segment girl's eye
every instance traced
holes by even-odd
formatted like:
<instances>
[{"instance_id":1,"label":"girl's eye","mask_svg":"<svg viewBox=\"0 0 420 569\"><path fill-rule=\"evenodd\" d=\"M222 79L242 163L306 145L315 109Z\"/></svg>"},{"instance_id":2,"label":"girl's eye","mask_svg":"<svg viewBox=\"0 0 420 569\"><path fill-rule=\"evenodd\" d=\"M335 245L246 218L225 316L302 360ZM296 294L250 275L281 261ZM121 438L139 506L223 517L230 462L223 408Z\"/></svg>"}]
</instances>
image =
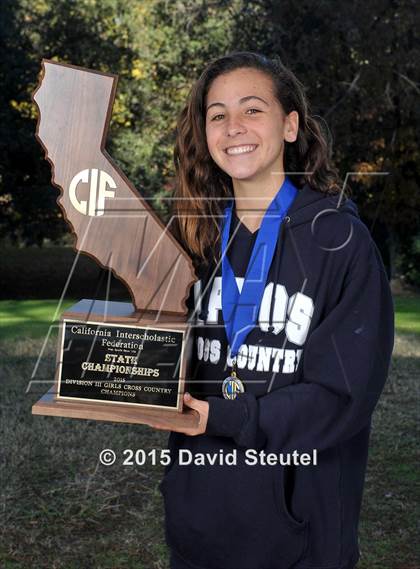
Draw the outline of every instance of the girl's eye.
<instances>
[{"instance_id":1,"label":"girl's eye","mask_svg":"<svg viewBox=\"0 0 420 569\"><path fill-rule=\"evenodd\" d=\"M258 113L261 112L263 112L258 109L254 108L251 108L246 111L246 112L252 114ZM212 117L211 121L218 121L219 119L219 117L224 117L224 114L219 114Z\"/></svg>"}]
</instances>

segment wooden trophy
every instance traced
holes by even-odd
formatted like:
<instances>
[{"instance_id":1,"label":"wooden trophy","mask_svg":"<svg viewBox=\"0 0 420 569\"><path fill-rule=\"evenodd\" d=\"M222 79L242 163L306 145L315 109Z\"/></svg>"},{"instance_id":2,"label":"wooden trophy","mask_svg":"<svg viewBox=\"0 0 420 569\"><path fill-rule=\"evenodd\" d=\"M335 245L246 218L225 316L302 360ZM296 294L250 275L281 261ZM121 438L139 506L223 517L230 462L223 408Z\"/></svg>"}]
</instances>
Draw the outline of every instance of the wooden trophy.
<instances>
[{"instance_id":1,"label":"wooden trophy","mask_svg":"<svg viewBox=\"0 0 420 569\"><path fill-rule=\"evenodd\" d=\"M34 414L131 423L147 423L157 419L168 427L198 425L198 413L190 409L183 412L182 403L185 383L188 376L192 334L188 324L186 301L191 286L196 279L192 261L150 207L108 155L104 148L116 90L117 76L43 59L39 83L32 97L39 111L36 135L52 168L52 183L61 190L57 201L75 237L75 249L90 256L103 267L110 269L128 287L133 303L100 301L92 299L81 300L61 316L54 386L31 408Z\"/></svg>"}]
</instances>

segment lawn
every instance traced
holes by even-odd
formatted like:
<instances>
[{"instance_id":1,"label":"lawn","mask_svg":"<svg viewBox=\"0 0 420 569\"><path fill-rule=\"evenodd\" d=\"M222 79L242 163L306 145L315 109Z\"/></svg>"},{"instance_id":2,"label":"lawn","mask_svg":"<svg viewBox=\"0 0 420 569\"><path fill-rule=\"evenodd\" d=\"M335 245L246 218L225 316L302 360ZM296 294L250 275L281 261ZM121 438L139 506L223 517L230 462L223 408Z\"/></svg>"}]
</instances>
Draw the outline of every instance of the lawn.
<instances>
[{"instance_id":1,"label":"lawn","mask_svg":"<svg viewBox=\"0 0 420 569\"><path fill-rule=\"evenodd\" d=\"M66 300L60 305L58 300L0 300L0 339L23 338L23 337L38 338L45 337L52 324L51 333L57 333L57 320L53 320L64 310L76 302L76 300ZM420 295L394 297L395 305L395 317L396 331L402 333L420 334Z\"/></svg>"},{"instance_id":2,"label":"lawn","mask_svg":"<svg viewBox=\"0 0 420 569\"><path fill-rule=\"evenodd\" d=\"M3 531L0 543L0 568L12 569L168 569L168 559L163 530L163 505L158 486L163 470L162 466L102 466L98 460L99 451L110 447L121 457L124 449L162 449L166 447L167 434L144 426L35 416L31 415L31 406L47 388L54 372L56 340L55 332L44 341L56 311L57 300L46 301L0 302L3 332L0 347L0 370L2 390L2 414L4 459L0 465ZM416 533L416 504L419 498L416 453L417 388L420 376L419 297L395 298L397 334L389 379L374 414L369 458L359 532L362 557L356 569L413 569L418 566L415 555ZM37 362L36 383L29 383ZM68 300L63 308L73 303Z\"/></svg>"},{"instance_id":3,"label":"lawn","mask_svg":"<svg viewBox=\"0 0 420 569\"><path fill-rule=\"evenodd\" d=\"M4 300L0 301L0 339L39 338L46 336L51 326L51 333L57 334L57 318L61 312L76 302L72 300L67 300L60 304L59 300L43 300Z\"/></svg>"},{"instance_id":4,"label":"lawn","mask_svg":"<svg viewBox=\"0 0 420 569\"><path fill-rule=\"evenodd\" d=\"M410 296L394 296L395 303L396 327L396 331L403 333L407 332L411 333L420 334L420 297L416 295Z\"/></svg>"}]
</instances>

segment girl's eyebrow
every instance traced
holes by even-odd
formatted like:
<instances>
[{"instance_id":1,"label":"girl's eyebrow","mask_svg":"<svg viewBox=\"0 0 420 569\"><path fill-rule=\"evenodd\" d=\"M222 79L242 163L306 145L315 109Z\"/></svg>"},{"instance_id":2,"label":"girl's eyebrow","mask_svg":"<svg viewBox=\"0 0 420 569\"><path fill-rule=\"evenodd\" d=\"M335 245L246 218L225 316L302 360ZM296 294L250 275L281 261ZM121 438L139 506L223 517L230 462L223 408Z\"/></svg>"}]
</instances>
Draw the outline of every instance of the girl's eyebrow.
<instances>
[{"instance_id":1,"label":"girl's eyebrow","mask_svg":"<svg viewBox=\"0 0 420 569\"><path fill-rule=\"evenodd\" d=\"M265 100L258 96L254 95L250 95L244 97L239 100L239 103L242 104L250 100L251 99L257 99L262 102L266 105L269 106L269 105ZM210 108L214 106L220 106L225 107L227 106L223 103L217 102L213 103L212 103L207 107L206 112L207 113Z\"/></svg>"}]
</instances>

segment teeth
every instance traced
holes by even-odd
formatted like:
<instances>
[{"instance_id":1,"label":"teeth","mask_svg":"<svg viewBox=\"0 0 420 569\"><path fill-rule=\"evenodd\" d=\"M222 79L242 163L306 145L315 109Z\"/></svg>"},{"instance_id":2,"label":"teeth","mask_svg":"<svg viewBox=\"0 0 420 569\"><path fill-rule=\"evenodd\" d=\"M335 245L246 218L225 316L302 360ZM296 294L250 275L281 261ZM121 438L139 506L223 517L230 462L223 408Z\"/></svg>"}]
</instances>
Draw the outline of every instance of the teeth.
<instances>
[{"instance_id":1,"label":"teeth","mask_svg":"<svg viewBox=\"0 0 420 569\"><path fill-rule=\"evenodd\" d=\"M235 155L240 154L251 152L256 148L256 145L249 145L247 146L243 146L233 147L229 148L226 150L227 154Z\"/></svg>"}]
</instances>

